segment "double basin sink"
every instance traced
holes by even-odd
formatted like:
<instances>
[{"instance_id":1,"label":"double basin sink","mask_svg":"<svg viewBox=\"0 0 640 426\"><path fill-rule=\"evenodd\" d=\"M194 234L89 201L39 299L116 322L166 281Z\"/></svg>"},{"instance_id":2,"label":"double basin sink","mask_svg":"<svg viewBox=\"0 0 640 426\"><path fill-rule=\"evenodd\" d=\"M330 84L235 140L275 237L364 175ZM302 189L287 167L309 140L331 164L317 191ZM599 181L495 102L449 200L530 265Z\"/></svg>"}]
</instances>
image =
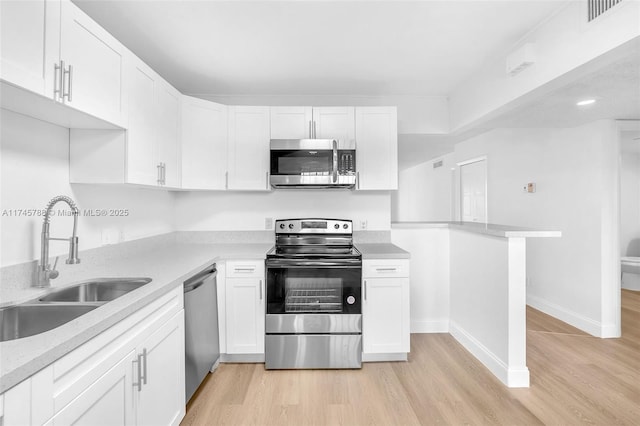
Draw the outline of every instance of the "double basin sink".
<instances>
[{"instance_id":1,"label":"double basin sink","mask_svg":"<svg viewBox=\"0 0 640 426\"><path fill-rule=\"evenodd\" d=\"M36 299L23 303L0 308L0 342L17 339L34 335L56 328L106 303L124 295L151 282L151 278L100 278L86 281L66 287L54 290Z\"/></svg>"}]
</instances>

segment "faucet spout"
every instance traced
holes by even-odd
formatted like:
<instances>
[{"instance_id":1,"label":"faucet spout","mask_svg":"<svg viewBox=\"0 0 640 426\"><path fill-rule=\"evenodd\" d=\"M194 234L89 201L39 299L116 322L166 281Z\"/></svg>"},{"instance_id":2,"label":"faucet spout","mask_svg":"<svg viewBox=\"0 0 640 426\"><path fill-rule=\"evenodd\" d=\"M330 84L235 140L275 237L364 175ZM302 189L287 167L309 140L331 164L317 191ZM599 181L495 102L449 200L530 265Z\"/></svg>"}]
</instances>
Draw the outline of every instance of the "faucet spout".
<instances>
[{"instance_id":1,"label":"faucet spout","mask_svg":"<svg viewBox=\"0 0 640 426\"><path fill-rule=\"evenodd\" d=\"M49 258L49 244L50 240L62 240L69 241L69 256L65 263L70 264L77 264L81 262L78 256L77 220L79 215L79 211L74 201L69 197L63 195L59 195L51 199L47 205L41 235L41 256L40 263L38 267L38 275L37 286L42 287L50 287L50 279L56 278L58 274L54 267L50 269ZM69 205L74 219L72 235L70 238L54 238L50 237L49 232L51 211L56 204L62 201Z\"/></svg>"}]
</instances>

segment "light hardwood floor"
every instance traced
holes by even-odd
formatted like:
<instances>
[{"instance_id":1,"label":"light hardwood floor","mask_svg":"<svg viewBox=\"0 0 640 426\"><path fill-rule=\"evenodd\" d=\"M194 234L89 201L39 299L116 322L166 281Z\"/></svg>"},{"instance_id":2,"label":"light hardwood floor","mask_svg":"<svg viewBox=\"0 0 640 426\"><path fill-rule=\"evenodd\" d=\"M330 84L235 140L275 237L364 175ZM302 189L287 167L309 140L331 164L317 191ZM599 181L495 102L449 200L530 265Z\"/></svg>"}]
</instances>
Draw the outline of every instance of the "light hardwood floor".
<instances>
[{"instance_id":1,"label":"light hardwood floor","mask_svg":"<svg viewBox=\"0 0 640 426\"><path fill-rule=\"evenodd\" d=\"M480 424L529 425L541 424L558 425L590 424L601 425L640 425L640 293L623 290L622 303L623 336L619 339L602 339L596 338L531 308L527 308L527 361L531 376L531 387L527 389L508 389L448 334L413 334L411 340L411 354L408 362L364 364L362 370L315 370L265 371L263 364L222 364L217 371L209 376L189 405L182 425L254 424L321 425Z\"/></svg>"}]
</instances>

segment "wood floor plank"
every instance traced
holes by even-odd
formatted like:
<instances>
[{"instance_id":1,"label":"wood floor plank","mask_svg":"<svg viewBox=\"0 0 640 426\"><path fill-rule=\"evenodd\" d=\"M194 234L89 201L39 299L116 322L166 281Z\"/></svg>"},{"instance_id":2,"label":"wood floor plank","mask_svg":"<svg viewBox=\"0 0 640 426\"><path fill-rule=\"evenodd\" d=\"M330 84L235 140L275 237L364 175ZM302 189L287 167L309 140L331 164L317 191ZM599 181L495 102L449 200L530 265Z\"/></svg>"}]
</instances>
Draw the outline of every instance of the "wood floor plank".
<instances>
[{"instance_id":1,"label":"wood floor plank","mask_svg":"<svg viewBox=\"0 0 640 426\"><path fill-rule=\"evenodd\" d=\"M622 290L622 337L618 339L598 339L532 308L527 308L527 362L531 375L531 388L510 390L494 377L487 369L448 334L415 334L411 336L411 351L408 362L366 363L361 370L308 370L266 371L263 364L222 364L214 374L209 375L189 404L182 425L452 425L464 424L485 425L580 425L636 425L640 423L640 293Z\"/></svg>"}]
</instances>

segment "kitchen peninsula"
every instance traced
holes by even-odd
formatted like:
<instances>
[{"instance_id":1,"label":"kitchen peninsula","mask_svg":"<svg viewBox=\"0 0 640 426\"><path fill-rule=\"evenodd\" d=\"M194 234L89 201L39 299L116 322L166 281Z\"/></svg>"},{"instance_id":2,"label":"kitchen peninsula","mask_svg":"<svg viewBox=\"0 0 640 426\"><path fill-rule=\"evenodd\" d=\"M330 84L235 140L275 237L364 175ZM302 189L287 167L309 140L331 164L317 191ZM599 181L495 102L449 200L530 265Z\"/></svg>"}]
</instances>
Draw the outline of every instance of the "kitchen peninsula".
<instances>
[{"instance_id":1,"label":"kitchen peninsula","mask_svg":"<svg viewBox=\"0 0 640 426\"><path fill-rule=\"evenodd\" d=\"M468 222L392 222L392 242L411 252L411 300L412 332L449 332L496 376L509 387L529 387L529 371L526 365L526 238L561 237L561 232L536 230L520 227Z\"/></svg>"}]
</instances>

